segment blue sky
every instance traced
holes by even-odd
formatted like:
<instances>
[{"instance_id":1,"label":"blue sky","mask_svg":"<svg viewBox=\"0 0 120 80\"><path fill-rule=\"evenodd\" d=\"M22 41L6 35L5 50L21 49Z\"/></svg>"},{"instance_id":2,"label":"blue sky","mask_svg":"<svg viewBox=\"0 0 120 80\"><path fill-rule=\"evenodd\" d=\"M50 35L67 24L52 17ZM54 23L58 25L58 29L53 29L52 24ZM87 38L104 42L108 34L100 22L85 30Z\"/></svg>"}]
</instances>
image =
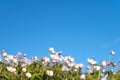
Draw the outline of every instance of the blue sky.
<instances>
[{"instance_id":1,"label":"blue sky","mask_svg":"<svg viewBox=\"0 0 120 80\"><path fill-rule=\"evenodd\" d=\"M40 57L44 56L48 56L49 53L48 48L50 47L54 47L56 51L62 50L63 51L63 55L70 55L74 57L77 62L85 63L86 65L86 59L92 56L96 56L96 59L102 60L108 59L108 57L110 50L114 50L116 53L115 57L116 61L120 56L120 1L118 0L65 0L15 0L1 0L0 3L0 50L5 49L8 53L12 54L16 54L19 51L23 53L27 53L29 57L36 56Z\"/></svg>"}]
</instances>

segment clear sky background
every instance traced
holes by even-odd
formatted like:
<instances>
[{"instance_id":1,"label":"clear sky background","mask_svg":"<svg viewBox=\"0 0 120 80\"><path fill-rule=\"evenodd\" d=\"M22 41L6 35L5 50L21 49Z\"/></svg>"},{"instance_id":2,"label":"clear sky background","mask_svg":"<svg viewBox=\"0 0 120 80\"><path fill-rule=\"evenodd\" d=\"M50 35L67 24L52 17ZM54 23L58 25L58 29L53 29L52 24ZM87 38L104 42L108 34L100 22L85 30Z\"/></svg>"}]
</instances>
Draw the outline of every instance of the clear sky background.
<instances>
[{"instance_id":1,"label":"clear sky background","mask_svg":"<svg viewBox=\"0 0 120 80\"><path fill-rule=\"evenodd\" d=\"M50 47L54 47L56 51L62 50L63 51L63 55L70 55L76 59L74 60L78 62L85 63L86 65L87 58L91 57L92 56L96 56L97 61L98 60L108 60L108 58L110 50L114 50L116 53L115 58L117 61L120 56L120 1L118 0L1 0L0 3L0 50L4 49L10 54L15 54L19 51L23 53L27 53L29 57L36 56L40 57L44 56L48 56L49 54L48 48Z\"/></svg>"}]
</instances>

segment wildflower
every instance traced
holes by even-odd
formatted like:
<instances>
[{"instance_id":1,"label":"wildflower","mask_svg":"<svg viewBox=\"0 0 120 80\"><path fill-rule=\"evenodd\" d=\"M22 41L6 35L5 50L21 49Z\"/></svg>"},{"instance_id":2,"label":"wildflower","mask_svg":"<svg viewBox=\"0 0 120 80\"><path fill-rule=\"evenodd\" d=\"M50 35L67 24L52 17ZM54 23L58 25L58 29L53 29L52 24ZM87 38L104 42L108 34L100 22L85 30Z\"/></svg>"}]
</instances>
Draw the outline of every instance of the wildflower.
<instances>
[{"instance_id":1,"label":"wildflower","mask_svg":"<svg viewBox=\"0 0 120 80\"><path fill-rule=\"evenodd\" d=\"M26 74L25 72L26 77L30 78L31 77L31 73L27 72Z\"/></svg>"},{"instance_id":2,"label":"wildflower","mask_svg":"<svg viewBox=\"0 0 120 80\"><path fill-rule=\"evenodd\" d=\"M93 73L93 69L92 71L90 66L88 66L86 67L88 74L89 74Z\"/></svg>"},{"instance_id":3,"label":"wildflower","mask_svg":"<svg viewBox=\"0 0 120 80\"><path fill-rule=\"evenodd\" d=\"M89 59L88 57L88 63L92 65L96 64L97 62L92 59Z\"/></svg>"},{"instance_id":4,"label":"wildflower","mask_svg":"<svg viewBox=\"0 0 120 80\"><path fill-rule=\"evenodd\" d=\"M83 73L80 77L81 80L85 80L86 79L86 75L84 74Z\"/></svg>"},{"instance_id":5,"label":"wildflower","mask_svg":"<svg viewBox=\"0 0 120 80\"><path fill-rule=\"evenodd\" d=\"M76 69L81 68L85 65L81 64L75 64L74 66Z\"/></svg>"},{"instance_id":6,"label":"wildflower","mask_svg":"<svg viewBox=\"0 0 120 80\"><path fill-rule=\"evenodd\" d=\"M14 68L10 66L11 67L7 67L7 70L11 72L15 72L16 70L16 68Z\"/></svg>"},{"instance_id":7,"label":"wildflower","mask_svg":"<svg viewBox=\"0 0 120 80\"><path fill-rule=\"evenodd\" d=\"M61 58L65 61L69 60L68 59L68 56L63 57L62 55Z\"/></svg>"},{"instance_id":8,"label":"wildflower","mask_svg":"<svg viewBox=\"0 0 120 80\"><path fill-rule=\"evenodd\" d=\"M54 63L56 63L58 61L54 59L50 60Z\"/></svg>"},{"instance_id":9,"label":"wildflower","mask_svg":"<svg viewBox=\"0 0 120 80\"><path fill-rule=\"evenodd\" d=\"M110 52L111 55L115 55L115 53L112 49Z\"/></svg>"},{"instance_id":10,"label":"wildflower","mask_svg":"<svg viewBox=\"0 0 120 80\"><path fill-rule=\"evenodd\" d=\"M32 56L32 61L37 61L38 60L37 56L33 57Z\"/></svg>"},{"instance_id":11,"label":"wildflower","mask_svg":"<svg viewBox=\"0 0 120 80\"><path fill-rule=\"evenodd\" d=\"M13 57L13 61L12 59L13 63L18 63L18 60L14 58Z\"/></svg>"},{"instance_id":12,"label":"wildflower","mask_svg":"<svg viewBox=\"0 0 120 80\"><path fill-rule=\"evenodd\" d=\"M6 56L10 59L8 60L12 60L13 58L13 56L12 55L8 55Z\"/></svg>"},{"instance_id":13,"label":"wildflower","mask_svg":"<svg viewBox=\"0 0 120 80\"><path fill-rule=\"evenodd\" d=\"M9 62L9 58L6 57L4 58L5 62Z\"/></svg>"},{"instance_id":14,"label":"wildflower","mask_svg":"<svg viewBox=\"0 0 120 80\"><path fill-rule=\"evenodd\" d=\"M25 63L29 65L33 62L31 60L27 60Z\"/></svg>"},{"instance_id":15,"label":"wildflower","mask_svg":"<svg viewBox=\"0 0 120 80\"><path fill-rule=\"evenodd\" d=\"M59 58L59 56L55 54L52 54L50 55L52 62L57 62Z\"/></svg>"},{"instance_id":16,"label":"wildflower","mask_svg":"<svg viewBox=\"0 0 120 80\"><path fill-rule=\"evenodd\" d=\"M8 53L4 52L1 54L5 57L8 55L6 54Z\"/></svg>"},{"instance_id":17,"label":"wildflower","mask_svg":"<svg viewBox=\"0 0 120 80\"><path fill-rule=\"evenodd\" d=\"M74 62L74 57L73 59L70 55L68 58L68 59L70 62Z\"/></svg>"},{"instance_id":18,"label":"wildflower","mask_svg":"<svg viewBox=\"0 0 120 80\"><path fill-rule=\"evenodd\" d=\"M25 72L26 72L26 68L22 68L22 71Z\"/></svg>"},{"instance_id":19,"label":"wildflower","mask_svg":"<svg viewBox=\"0 0 120 80\"><path fill-rule=\"evenodd\" d=\"M44 57L43 56L42 61L43 66L46 66L50 61L50 59L46 57Z\"/></svg>"},{"instance_id":20,"label":"wildflower","mask_svg":"<svg viewBox=\"0 0 120 80\"><path fill-rule=\"evenodd\" d=\"M95 71L96 70L100 70L100 66L94 66Z\"/></svg>"},{"instance_id":21,"label":"wildflower","mask_svg":"<svg viewBox=\"0 0 120 80\"><path fill-rule=\"evenodd\" d=\"M49 70L48 70L46 72L48 76L53 76L53 71Z\"/></svg>"},{"instance_id":22,"label":"wildflower","mask_svg":"<svg viewBox=\"0 0 120 80\"><path fill-rule=\"evenodd\" d=\"M21 66L22 68L27 66L27 64L26 63L22 63Z\"/></svg>"},{"instance_id":23,"label":"wildflower","mask_svg":"<svg viewBox=\"0 0 120 80\"><path fill-rule=\"evenodd\" d=\"M43 57L42 60L46 63L50 62L50 59L47 57Z\"/></svg>"},{"instance_id":24,"label":"wildflower","mask_svg":"<svg viewBox=\"0 0 120 80\"><path fill-rule=\"evenodd\" d=\"M59 55L51 54L50 57L52 59L58 60L59 57L57 56Z\"/></svg>"},{"instance_id":25,"label":"wildflower","mask_svg":"<svg viewBox=\"0 0 120 80\"><path fill-rule=\"evenodd\" d=\"M16 68L12 68L12 72L15 72L16 70Z\"/></svg>"},{"instance_id":26,"label":"wildflower","mask_svg":"<svg viewBox=\"0 0 120 80\"><path fill-rule=\"evenodd\" d=\"M68 67L72 67L76 64L74 63L70 63L66 65L68 65Z\"/></svg>"},{"instance_id":27,"label":"wildflower","mask_svg":"<svg viewBox=\"0 0 120 80\"><path fill-rule=\"evenodd\" d=\"M89 73L87 74L92 74L93 72L94 71L90 69L86 71Z\"/></svg>"},{"instance_id":28,"label":"wildflower","mask_svg":"<svg viewBox=\"0 0 120 80\"><path fill-rule=\"evenodd\" d=\"M106 67L107 65L106 61L102 61L102 63L101 61L102 67Z\"/></svg>"},{"instance_id":29,"label":"wildflower","mask_svg":"<svg viewBox=\"0 0 120 80\"><path fill-rule=\"evenodd\" d=\"M78 69L79 67L78 63L77 65L76 63L74 66L75 69Z\"/></svg>"},{"instance_id":30,"label":"wildflower","mask_svg":"<svg viewBox=\"0 0 120 80\"><path fill-rule=\"evenodd\" d=\"M71 63L67 60L63 61L67 64Z\"/></svg>"},{"instance_id":31,"label":"wildflower","mask_svg":"<svg viewBox=\"0 0 120 80\"><path fill-rule=\"evenodd\" d=\"M63 66L61 70L64 72L66 72L70 70L67 66Z\"/></svg>"},{"instance_id":32,"label":"wildflower","mask_svg":"<svg viewBox=\"0 0 120 80\"><path fill-rule=\"evenodd\" d=\"M12 67L7 67L7 70L10 71L11 71Z\"/></svg>"},{"instance_id":33,"label":"wildflower","mask_svg":"<svg viewBox=\"0 0 120 80\"><path fill-rule=\"evenodd\" d=\"M55 51L53 47L49 48L50 53L55 53Z\"/></svg>"}]
</instances>

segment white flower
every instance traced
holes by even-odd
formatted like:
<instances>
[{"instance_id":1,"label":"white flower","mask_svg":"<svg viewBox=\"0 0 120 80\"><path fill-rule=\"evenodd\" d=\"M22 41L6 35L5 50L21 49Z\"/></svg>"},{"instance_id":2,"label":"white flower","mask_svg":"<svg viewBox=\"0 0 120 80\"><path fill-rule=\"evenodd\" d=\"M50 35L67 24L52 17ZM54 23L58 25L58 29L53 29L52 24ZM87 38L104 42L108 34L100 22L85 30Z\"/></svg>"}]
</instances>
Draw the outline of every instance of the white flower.
<instances>
[{"instance_id":1,"label":"white flower","mask_svg":"<svg viewBox=\"0 0 120 80\"><path fill-rule=\"evenodd\" d=\"M59 56L54 54L51 54L50 57L52 59L58 60Z\"/></svg>"},{"instance_id":2,"label":"white flower","mask_svg":"<svg viewBox=\"0 0 120 80\"><path fill-rule=\"evenodd\" d=\"M25 72L26 77L30 78L31 77L31 73L27 72L26 74Z\"/></svg>"},{"instance_id":3,"label":"white flower","mask_svg":"<svg viewBox=\"0 0 120 80\"><path fill-rule=\"evenodd\" d=\"M43 66L46 66L50 61L50 59L46 57L44 57L43 56L42 61Z\"/></svg>"},{"instance_id":4,"label":"white flower","mask_svg":"<svg viewBox=\"0 0 120 80\"><path fill-rule=\"evenodd\" d=\"M28 60L24 63L27 63L29 65L33 62L30 60Z\"/></svg>"},{"instance_id":5,"label":"white flower","mask_svg":"<svg viewBox=\"0 0 120 80\"><path fill-rule=\"evenodd\" d=\"M46 72L48 76L53 76L53 71L49 70L48 70Z\"/></svg>"},{"instance_id":6,"label":"white flower","mask_svg":"<svg viewBox=\"0 0 120 80\"><path fill-rule=\"evenodd\" d=\"M1 54L5 57L8 55L6 54L8 53L4 52Z\"/></svg>"},{"instance_id":7,"label":"white flower","mask_svg":"<svg viewBox=\"0 0 120 80\"><path fill-rule=\"evenodd\" d=\"M16 68L14 68L10 66L11 67L7 67L7 70L11 72L15 72L16 70Z\"/></svg>"},{"instance_id":8,"label":"white flower","mask_svg":"<svg viewBox=\"0 0 120 80\"><path fill-rule=\"evenodd\" d=\"M50 49L49 47L49 51L52 53L55 53L55 51L53 47L52 47Z\"/></svg>"},{"instance_id":9,"label":"white flower","mask_svg":"<svg viewBox=\"0 0 120 80\"><path fill-rule=\"evenodd\" d=\"M54 63L56 63L58 61L55 59L50 60Z\"/></svg>"},{"instance_id":10,"label":"white flower","mask_svg":"<svg viewBox=\"0 0 120 80\"><path fill-rule=\"evenodd\" d=\"M69 63L68 66L70 67L72 67L76 64L74 63Z\"/></svg>"},{"instance_id":11,"label":"white flower","mask_svg":"<svg viewBox=\"0 0 120 80\"><path fill-rule=\"evenodd\" d=\"M85 74L82 74L80 77L81 80L85 80L86 77Z\"/></svg>"},{"instance_id":12,"label":"white flower","mask_svg":"<svg viewBox=\"0 0 120 80\"><path fill-rule=\"evenodd\" d=\"M81 64L75 64L74 66L76 69L81 68L85 65Z\"/></svg>"},{"instance_id":13,"label":"white flower","mask_svg":"<svg viewBox=\"0 0 120 80\"><path fill-rule=\"evenodd\" d=\"M37 61L38 60L37 56L33 57L32 58L33 61Z\"/></svg>"},{"instance_id":14,"label":"white flower","mask_svg":"<svg viewBox=\"0 0 120 80\"><path fill-rule=\"evenodd\" d=\"M92 65L96 64L97 62L92 59L89 59L88 57L88 63Z\"/></svg>"},{"instance_id":15,"label":"white flower","mask_svg":"<svg viewBox=\"0 0 120 80\"><path fill-rule=\"evenodd\" d=\"M28 65L24 63L25 64L21 64L21 67L26 67Z\"/></svg>"},{"instance_id":16,"label":"white flower","mask_svg":"<svg viewBox=\"0 0 120 80\"><path fill-rule=\"evenodd\" d=\"M63 66L61 70L64 72L66 72L70 70L67 66Z\"/></svg>"},{"instance_id":17,"label":"white flower","mask_svg":"<svg viewBox=\"0 0 120 80\"><path fill-rule=\"evenodd\" d=\"M65 61L69 60L68 59L68 56L63 57L62 55L61 58Z\"/></svg>"},{"instance_id":18,"label":"white flower","mask_svg":"<svg viewBox=\"0 0 120 80\"><path fill-rule=\"evenodd\" d=\"M63 58L58 58L58 62L59 60L61 63L62 59Z\"/></svg>"},{"instance_id":19,"label":"white flower","mask_svg":"<svg viewBox=\"0 0 120 80\"><path fill-rule=\"evenodd\" d=\"M111 55L115 55L115 52L112 50L110 51Z\"/></svg>"},{"instance_id":20,"label":"white flower","mask_svg":"<svg viewBox=\"0 0 120 80\"><path fill-rule=\"evenodd\" d=\"M22 68L22 71L25 72L26 72L26 68Z\"/></svg>"},{"instance_id":21,"label":"white flower","mask_svg":"<svg viewBox=\"0 0 120 80\"><path fill-rule=\"evenodd\" d=\"M47 57L43 57L43 59L42 60L46 63L50 62L50 59Z\"/></svg>"},{"instance_id":22,"label":"white flower","mask_svg":"<svg viewBox=\"0 0 120 80\"><path fill-rule=\"evenodd\" d=\"M12 67L7 67L7 70L10 71L11 71Z\"/></svg>"},{"instance_id":23,"label":"white flower","mask_svg":"<svg viewBox=\"0 0 120 80\"><path fill-rule=\"evenodd\" d=\"M86 71L88 72L88 74L94 73L92 72L94 71L90 69Z\"/></svg>"},{"instance_id":24,"label":"white flower","mask_svg":"<svg viewBox=\"0 0 120 80\"><path fill-rule=\"evenodd\" d=\"M12 60L13 58L13 56L12 55L8 55L6 56L10 59L8 60Z\"/></svg>"},{"instance_id":25,"label":"white flower","mask_svg":"<svg viewBox=\"0 0 120 80\"><path fill-rule=\"evenodd\" d=\"M51 47L50 46L49 51L54 51L54 49L55 48Z\"/></svg>"},{"instance_id":26,"label":"white flower","mask_svg":"<svg viewBox=\"0 0 120 80\"><path fill-rule=\"evenodd\" d=\"M9 62L9 58L6 57L4 58L5 62Z\"/></svg>"},{"instance_id":27,"label":"white flower","mask_svg":"<svg viewBox=\"0 0 120 80\"><path fill-rule=\"evenodd\" d=\"M101 61L102 67L106 67L107 66L107 62L106 61L102 61L102 63Z\"/></svg>"},{"instance_id":28,"label":"white flower","mask_svg":"<svg viewBox=\"0 0 120 80\"><path fill-rule=\"evenodd\" d=\"M68 59L70 62L74 62L74 57L73 59L70 55L68 58Z\"/></svg>"},{"instance_id":29,"label":"white flower","mask_svg":"<svg viewBox=\"0 0 120 80\"><path fill-rule=\"evenodd\" d=\"M50 54L50 59L51 57L52 62L57 62L59 60L59 56L55 54Z\"/></svg>"},{"instance_id":30,"label":"white flower","mask_svg":"<svg viewBox=\"0 0 120 80\"><path fill-rule=\"evenodd\" d=\"M95 71L96 70L100 70L100 66L94 66Z\"/></svg>"},{"instance_id":31,"label":"white flower","mask_svg":"<svg viewBox=\"0 0 120 80\"><path fill-rule=\"evenodd\" d=\"M71 63L67 60L63 62L67 63L65 64L67 64Z\"/></svg>"},{"instance_id":32,"label":"white flower","mask_svg":"<svg viewBox=\"0 0 120 80\"><path fill-rule=\"evenodd\" d=\"M13 63L18 63L18 60L14 58L13 57L13 61L12 59Z\"/></svg>"},{"instance_id":33,"label":"white flower","mask_svg":"<svg viewBox=\"0 0 120 80\"><path fill-rule=\"evenodd\" d=\"M12 72L15 72L16 70L16 68L12 68Z\"/></svg>"}]
</instances>

